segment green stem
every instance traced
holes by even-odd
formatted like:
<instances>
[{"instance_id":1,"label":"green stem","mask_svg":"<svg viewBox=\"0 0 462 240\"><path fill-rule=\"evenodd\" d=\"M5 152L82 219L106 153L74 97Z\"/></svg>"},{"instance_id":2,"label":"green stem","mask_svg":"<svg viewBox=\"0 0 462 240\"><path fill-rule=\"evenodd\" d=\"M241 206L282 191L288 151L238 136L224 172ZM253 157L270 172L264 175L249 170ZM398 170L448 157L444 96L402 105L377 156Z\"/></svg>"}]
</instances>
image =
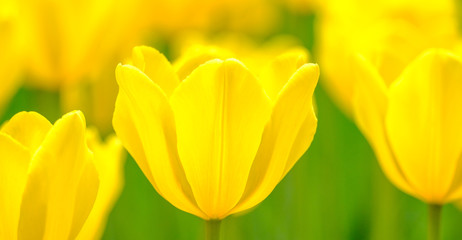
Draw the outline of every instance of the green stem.
<instances>
[{"instance_id":1,"label":"green stem","mask_svg":"<svg viewBox=\"0 0 462 240\"><path fill-rule=\"evenodd\" d=\"M441 211L442 207L441 205L433 204L428 204L428 232L428 240L439 240L440 238L440 227Z\"/></svg>"},{"instance_id":2,"label":"green stem","mask_svg":"<svg viewBox=\"0 0 462 240\"><path fill-rule=\"evenodd\" d=\"M206 226L206 240L219 240L220 238L220 230L221 220L209 220L205 222Z\"/></svg>"}]
</instances>

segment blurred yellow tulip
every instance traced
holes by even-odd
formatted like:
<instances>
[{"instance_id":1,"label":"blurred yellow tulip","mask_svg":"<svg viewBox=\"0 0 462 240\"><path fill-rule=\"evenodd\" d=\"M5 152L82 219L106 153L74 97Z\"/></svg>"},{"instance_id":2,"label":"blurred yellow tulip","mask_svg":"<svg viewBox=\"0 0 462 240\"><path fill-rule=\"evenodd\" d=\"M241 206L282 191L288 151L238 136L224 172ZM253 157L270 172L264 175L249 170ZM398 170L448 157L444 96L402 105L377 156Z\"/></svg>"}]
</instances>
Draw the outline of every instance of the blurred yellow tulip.
<instances>
[{"instance_id":1,"label":"blurred yellow tulip","mask_svg":"<svg viewBox=\"0 0 462 240\"><path fill-rule=\"evenodd\" d=\"M134 50L133 65L118 65L116 72L116 78L119 85L119 90L113 122L114 128L121 141L138 164L157 192L177 208L205 219L222 219L231 214L243 211L255 206L266 198L308 148L316 130L317 120L313 110L312 97L318 78L319 70L317 65L300 62L300 56L294 56L276 64L271 64L268 70L275 74L261 74L258 80L240 61L233 59L213 60L197 65L185 79L178 77L174 68L163 55L151 48L139 47Z\"/></svg>"},{"instance_id":2,"label":"blurred yellow tulip","mask_svg":"<svg viewBox=\"0 0 462 240\"><path fill-rule=\"evenodd\" d=\"M177 33L181 31L194 29L206 32L227 31L234 31L246 33L254 35L264 35L276 28L281 16L276 4L271 0L223 0L219 1L209 0L174 0L170 1L154 0L143 0L144 8L140 9L141 15L145 16L150 25L150 28L161 34L168 35Z\"/></svg>"},{"instance_id":3,"label":"blurred yellow tulip","mask_svg":"<svg viewBox=\"0 0 462 240\"><path fill-rule=\"evenodd\" d=\"M84 116L81 112L75 111L65 115L53 125L40 114L33 112L21 112L17 114L3 126L0 132L0 145L2 157L0 157L0 211L2 215L0 219L0 239L76 239L93 239L98 237L98 228L102 229L111 203L118 193L112 189L117 189L120 183L117 171L120 159L121 146L114 140L110 142L104 150L99 146L93 146L93 153L87 145ZM91 137L88 142L94 142Z\"/></svg>"},{"instance_id":4,"label":"blurred yellow tulip","mask_svg":"<svg viewBox=\"0 0 462 240\"><path fill-rule=\"evenodd\" d=\"M323 83L330 95L341 109L348 115L352 116L352 100L355 80L351 64L353 55L359 52L374 65L388 86L403 70L412 60L428 48L452 48L457 38L457 20L455 16L455 8L452 0L435 1L395 0L372 1L358 0L353 1L337 0L328 0L320 19L318 29L319 43L317 50L324 73Z\"/></svg>"},{"instance_id":5,"label":"blurred yellow tulip","mask_svg":"<svg viewBox=\"0 0 462 240\"><path fill-rule=\"evenodd\" d=\"M1 83L0 92L0 115L20 85L19 73L22 66L20 46L18 37L17 24L17 12L13 4L9 1L2 1L0 4L0 79Z\"/></svg>"},{"instance_id":6,"label":"blurred yellow tulip","mask_svg":"<svg viewBox=\"0 0 462 240\"><path fill-rule=\"evenodd\" d=\"M18 13L22 17L18 18L18 28L23 39L28 39L22 44L26 54L24 54L26 83L33 87L47 90L60 92L60 103L63 113L78 108L84 112L89 123L96 126L106 135L112 131L111 121L117 90L117 86L114 80L114 68L130 51L135 44L139 44L143 39L145 29L148 25L147 20L138 14L143 1L139 0L130 1L126 0L66 0L62 1L48 0L39 1L35 0L19 0L17 4Z\"/></svg>"},{"instance_id":7,"label":"blurred yellow tulip","mask_svg":"<svg viewBox=\"0 0 462 240\"><path fill-rule=\"evenodd\" d=\"M117 0L113 1L103 0L58 1L50 0L19 0L18 9L20 16L20 30L27 41L24 47L26 51L26 60L29 76L28 81L31 85L50 90L56 90L63 86L86 80L92 80L93 75L97 74L111 63L113 64L111 68L119 61L118 57L131 49L133 44L137 43L140 37L140 32L142 28L142 22L135 17L139 8L140 1Z\"/></svg>"},{"instance_id":8,"label":"blurred yellow tulip","mask_svg":"<svg viewBox=\"0 0 462 240\"><path fill-rule=\"evenodd\" d=\"M358 125L373 147L383 171L393 184L403 191L429 204L441 205L462 198L462 173L460 166L462 159L462 115L460 108L462 101L462 60L457 56L445 50L439 49L434 49L426 52L407 66L400 76L388 86L384 80L370 62L359 55L355 60L355 66L357 81L354 102L355 115Z\"/></svg>"},{"instance_id":9,"label":"blurred yellow tulip","mask_svg":"<svg viewBox=\"0 0 462 240\"><path fill-rule=\"evenodd\" d=\"M104 143L100 141L100 137L96 129L89 129L86 133L87 145L94 155L94 163L99 175L100 182L99 187L98 194L91 211L76 240L100 239L103 233L106 222L110 212L118 199L124 184L124 178L123 165L126 157L121 144L117 137L113 135L109 136Z\"/></svg>"},{"instance_id":10,"label":"blurred yellow tulip","mask_svg":"<svg viewBox=\"0 0 462 240\"><path fill-rule=\"evenodd\" d=\"M78 109L85 113L89 125L97 127L100 132L103 136L113 133L112 124L112 117L114 110L114 105L116 98L118 89L114 74L114 64L110 70L107 66L98 74L94 76L97 81L81 82L63 87L60 92L60 102L62 111L67 112L74 109Z\"/></svg>"}]
</instances>

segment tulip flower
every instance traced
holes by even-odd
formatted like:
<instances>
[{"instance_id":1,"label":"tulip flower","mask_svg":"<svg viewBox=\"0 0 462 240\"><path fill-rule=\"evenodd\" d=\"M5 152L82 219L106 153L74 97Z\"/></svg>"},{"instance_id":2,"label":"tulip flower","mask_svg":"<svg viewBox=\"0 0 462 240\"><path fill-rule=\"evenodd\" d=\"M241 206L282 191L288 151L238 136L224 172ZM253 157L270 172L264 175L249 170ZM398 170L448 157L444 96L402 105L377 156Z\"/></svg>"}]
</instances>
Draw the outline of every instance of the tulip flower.
<instances>
[{"instance_id":1,"label":"tulip flower","mask_svg":"<svg viewBox=\"0 0 462 240\"><path fill-rule=\"evenodd\" d=\"M439 212L442 205L462 198L462 172L460 168L462 147L462 114L458 110L462 104L462 62L459 57L445 50L437 49L427 51L407 66L400 76L388 87L372 64L360 56L356 58L355 66L357 81L354 103L357 123L372 146L376 154L382 169L391 182L401 190L429 204L430 216L429 235L430 239L436 239L438 235L438 228Z\"/></svg>"},{"instance_id":2,"label":"tulip flower","mask_svg":"<svg viewBox=\"0 0 462 240\"><path fill-rule=\"evenodd\" d=\"M119 85L119 89L113 121L114 128L122 143L127 149L158 193L177 208L207 220L212 236L217 223L229 215L252 208L264 200L304 153L310 145L316 129L317 120L313 110L312 95L317 82L319 72L318 65L300 62L300 56L286 56L282 59L277 58L269 64L266 73L257 78L237 59L214 59L197 66L184 80L179 78L171 65L164 56L152 48L141 47L136 49L132 65L119 65L116 70L116 78Z\"/></svg>"},{"instance_id":3,"label":"tulip flower","mask_svg":"<svg viewBox=\"0 0 462 240\"><path fill-rule=\"evenodd\" d=\"M415 1L411 0L395 1L360 1L328 0L319 22L318 45L317 53L324 71L323 85L340 109L350 117L354 116L352 103L355 81L351 58L355 53L359 53L367 59L377 68L379 73L388 85L397 78L406 66L426 49L431 48L446 48L451 49L456 42L458 34L455 2L451 0L433 1Z\"/></svg>"},{"instance_id":4,"label":"tulip flower","mask_svg":"<svg viewBox=\"0 0 462 240\"><path fill-rule=\"evenodd\" d=\"M117 174L112 174L119 164L115 152L121 152L120 144L112 140L107 146L114 154L107 155L96 146L92 152L87 145L84 117L81 112L75 111L65 115L53 125L40 114L33 112L21 112L17 114L3 126L0 132L0 183L0 211L2 215L0 219L0 239L88 239L97 238L96 229L102 227L109 207L102 205L114 197L112 188L119 183ZM92 224L90 227L88 221Z\"/></svg>"},{"instance_id":5,"label":"tulip flower","mask_svg":"<svg viewBox=\"0 0 462 240\"><path fill-rule=\"evenodd\" d=\"M118 87L116 81L114 81L114 69L115 63L112 67L111 71L106 70L94 77L99 81L93 81L89 83L85 82L67 86L61 89L60 94L60 104L63 112L67 112L75 109L79 109L85 113L88 124L97 128L103 136L113 133L112 124L112 117L114 110L114 104L116 99Z\"/></svg>"},{"instance_id":6,"label":"tulip flower","mask_svg":"<svg viewBox=\"0 0 462 240\"><path fill-rule=\"evenodd\" d=\"M98 172L100 181L98 193L91 211L76 240L96 239L100 239L103 234L107 219L113 207L121 194L124 183L124 174L123 167L125 160L125 155L121 144L118 138L114 135L108 136L106 142L101 141L98 131L95 129L88 129L86 132L87 145L94 155L94 161L95 167Z\"/></svg>"},{"instance_id":7,"label":"tulip flower","mask_svg":"<svg viewBox=\"0 0 462 240\"><path fill-rule=\"evenodd\" d=\"M213 32L218 29L228 31L244 32L255 35L265 35L274 30L281 18L281 14L278 10L277 6L274 2L266 0L224 0L220 1L206 0L183 0L171 1L149 0L142 0L144 8L139 10L140 14L146 17L152 29L155 29L159 33L168 35L177 33L186 30L196 29L205 32Z\"/></svg>"},{"instance_id":8,"label":"tulip flower","mask_svg":"<svg viewBox=\"0 0 462 240\"><path fill-rule=\"evenodd\" d=\"M93 77L110 65L113 67L118 61L118 57L125 54L132 44L140 40L143 23L136 17L141 5L141 0L129 1L122 0L118 1L104 1L100 0L88 1L59 1L45 0L41 1L29 0L19 0L17 5L20 16L20 30L27 41L24 46L27 53L26 58L27 68L29 76L28 83L33 86L49 90L57 90L64 86L72 85L84 81L99 80Z\"/></svg>"},{"instance_id":9,"label":"tulip flower","mask_svg":"<svg viewBox=\"0 0 462 240\"><path fill-rule=\"evenodd\" d=\"M20 51L17 27L17 13L13 5L10 1L1 1L0 6L0 77L2 86L0 88L0 114L3 113L4 109L7 105L13 96L20 84L19 77L19 71L21 67Z\"/></svg>"}]
</instances>

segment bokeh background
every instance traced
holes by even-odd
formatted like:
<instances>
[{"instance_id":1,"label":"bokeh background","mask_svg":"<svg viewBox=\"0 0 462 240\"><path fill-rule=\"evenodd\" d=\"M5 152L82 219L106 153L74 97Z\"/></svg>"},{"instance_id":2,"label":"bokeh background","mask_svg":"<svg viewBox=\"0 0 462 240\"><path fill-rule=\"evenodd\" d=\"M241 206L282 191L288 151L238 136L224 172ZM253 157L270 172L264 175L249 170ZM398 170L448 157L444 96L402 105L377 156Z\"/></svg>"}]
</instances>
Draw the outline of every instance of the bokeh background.
<instances>
[{"instance_id":1,"label":"bokeh background","mask_svg":"<svg viewBox=\"0 0 462 240\"><path fill-rule=\"evenodd\" d=\"M243 36L257 46L281 35L291 35L311 52L311 62L317 62L317 42L324 5L321 1L298 0L202 1L179 0L168 3L153 1L99 1L94 7L90 0L78 4L82 9L72 5L55 6L54 1L14 1L1 3L0 20L0 39L8 44L0 47L11 51L10 55L19 57L18 70L8 65L15 59L3 60L2 65L10 71L17 71L12 89L8 93L11 97L3 104L2 123L21 110L38 111L53 122L69 109L82 109L87 118L88 125L96 125L105 136L111 133L110 119L117 88L115 82L114 70L117 63L126 61L133 46L144 44L155 47L173 61L178 55L181 47L193 36L212 42L229 34ZM334 102L326 90L321 67L321 79L315 93L318 115L318 128L312 145L287 176L266 200L251 211L227 218L222 225L222 238L230 240L239 239L384 239L426 239L427 209L424 203L401 192L385 178L370 147L353 122ZM127 156L125 167L125 186L109 217L102 239L202 239L204 235L203 220L178 210L157 194L131 157ZM443 210L442 229L442 239L462 239L462 211L454 205L446 205ZM58 63L65 61L78 53L60 54L71 39L68 48L76 47L75 52L87 51L89 56L80 57L73 66L62 66ZM104 14L88 15L86 7L90 6L96 9L105 8ZM19 25L14 44L7 42L7 35ZM34 53L33 48L48 48L49 55ZM85 41L84 34L89 34L88 46L79 46ZM456 13L460 12L461 4L456 1ZM90 16L85 23L80 20L85 16ZM37 32L35 37L30 33L32 28ZM55 29L64 30L56 34ZM49 66L43 63L50 60Z\"/></svg>"}]
</instances>

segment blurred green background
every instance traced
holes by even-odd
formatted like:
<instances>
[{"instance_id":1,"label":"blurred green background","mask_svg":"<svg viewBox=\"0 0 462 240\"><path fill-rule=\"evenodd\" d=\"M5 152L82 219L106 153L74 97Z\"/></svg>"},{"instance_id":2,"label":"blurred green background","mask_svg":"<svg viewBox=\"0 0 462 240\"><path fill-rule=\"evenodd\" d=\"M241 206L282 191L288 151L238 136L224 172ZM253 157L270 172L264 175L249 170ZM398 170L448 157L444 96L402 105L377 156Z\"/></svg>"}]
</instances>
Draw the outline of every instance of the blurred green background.
<instances>
[{"instance_id":1,"label":"blurred green background","mask_svg":"<svg viewBox=\"0 0 462 240\"><path fill-rule=\"evenodd\" d=\"M227 218L222 225L222 239L355 239L374 239L378 240L403 239L426 239L427 209L424 203L401 192L388 181L381 171L370 147L353 122L347 118L334 104L320 84L315 93L318 112L318 128L312 145L287 176L276 188L268 198L255 208L243 214ZM177 209L157 194L131 157L128 157L125 170L125 187L109 218L103 239L133 239L137 240L152 239L202 239L204 235L204 225L203 220ZM44 114L51 122L61 117L58 93L22 87L15 96L2 119L8 119L18 111L33 110ZM312 14L296 14L287 12L283 23L277 32L291 34L301 39L304 45L312 52L314 44L314 23L317 17ZM451 204L443 208L442 231L442 239L462 239L462 212ZM153 42L153 46L166 53L170 51L168 42Z\"/></svg>"}]
</instances>

